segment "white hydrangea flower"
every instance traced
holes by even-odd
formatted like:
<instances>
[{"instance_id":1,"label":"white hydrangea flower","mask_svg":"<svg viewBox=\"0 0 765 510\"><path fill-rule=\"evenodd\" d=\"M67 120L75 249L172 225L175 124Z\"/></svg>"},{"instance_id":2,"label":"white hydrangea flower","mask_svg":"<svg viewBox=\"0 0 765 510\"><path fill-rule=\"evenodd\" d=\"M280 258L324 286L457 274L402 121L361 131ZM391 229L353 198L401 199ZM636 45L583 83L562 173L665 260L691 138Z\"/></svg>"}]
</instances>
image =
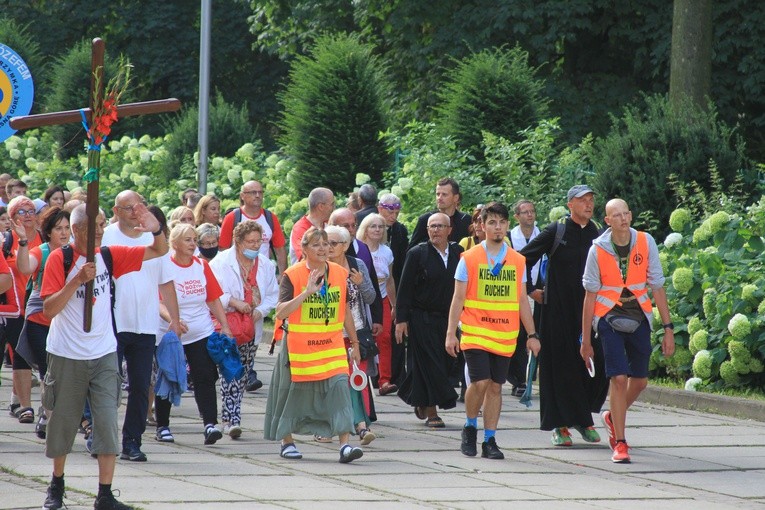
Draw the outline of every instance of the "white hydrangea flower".
<instances>
[{"instance_id":1,"label":"white hydrangea flower","mask_svg":"<svg viewBox=\"0 0 765 510\"><path fill-rule=\"evenodd\" d=\"M666 238L664 242L665 247L670 248L682 242L683 237L682 234L675 232L671 232Z\"/></svg>"}]
</instances>

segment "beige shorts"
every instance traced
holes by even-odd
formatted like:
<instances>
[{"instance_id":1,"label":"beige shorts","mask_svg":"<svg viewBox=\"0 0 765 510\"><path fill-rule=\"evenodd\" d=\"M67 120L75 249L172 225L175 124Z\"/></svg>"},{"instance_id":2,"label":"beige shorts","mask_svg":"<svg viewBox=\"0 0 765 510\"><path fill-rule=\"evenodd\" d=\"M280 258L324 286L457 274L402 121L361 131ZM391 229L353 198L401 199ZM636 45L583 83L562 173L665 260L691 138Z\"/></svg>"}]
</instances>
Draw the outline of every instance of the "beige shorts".
<instances>
[{"instance_id":1,"label":"beige shorts","mask_svg":"<svg viewBox=\"0 0 765 510\"><path fill-rule=\"evenodd\" d=\"M93 422L93 443L92 452L96 454L119 454L118 423L118 406L120 401L122 378L119 374L116 351L94 360L75 360L48 353L48 371L45 376L42 400L43 406L51 412L46 431L46 457L56 458L67 454L71 451L82 417L86 399L89 399Z\"/></svg>"}]
</instances>

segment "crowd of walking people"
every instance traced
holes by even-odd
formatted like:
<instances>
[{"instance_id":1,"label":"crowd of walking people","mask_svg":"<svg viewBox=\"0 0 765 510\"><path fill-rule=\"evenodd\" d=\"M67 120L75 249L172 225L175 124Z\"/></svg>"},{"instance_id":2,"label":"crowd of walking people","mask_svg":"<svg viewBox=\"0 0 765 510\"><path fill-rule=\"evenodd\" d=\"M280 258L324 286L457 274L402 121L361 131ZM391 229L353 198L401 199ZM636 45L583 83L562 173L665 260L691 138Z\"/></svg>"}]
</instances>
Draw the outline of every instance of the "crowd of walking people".
<instances>
[{"instance_id":1,"label":"crowd of walking people","mask_svg":"<svg viewBox=\"0 0 765 510\"><path fill-rule=\"evenodd\" d=\"M465 419L459 450L466 456L477 456L479 417L483 427L482 458L504 459L497 436L506 381L514 398L528 394L532 380L538 377L541 430L549 431L554 447L571 447L573 429L588 443L601 442L592 416L600 414L615 463L631 462L626 435L627 411L647 384L653 298L662 320L664 356L673 354L674 340L656 242L648 233L632 230L630 209L623 199L610 199L605 208L606 229L594 221L594 191L584 184L572 187L565 198L569 215L544 227L537 227L535 203L522 199L510 207L497 202L477 206L471 214L461 211L460 184L448 177L436 182L434 211L419 216L411 236L398 218L403 205L399 197L365 184L338 209L333 191L317 187L308 196L309 210L286 236L276 215L264 208L264 189L257 180L243 184L239 207L221 213L219 198L189 189L168 216L131 189L116 195L109 220L102 209L95 222L95 261L87 262L88 220L86 198L52 186L41 199L27 198L24 182L0 175L0 221L4 256L0 258L2 345L11 359L13 388L9 412L21 423L31 423L54 467L43 509L63 508L65 463L79 429L85 432L88 451L98 460L99 486L95 509L131 508L115 499L111 489L117 456L128 462L147 462L141 443L149 425L157 442L175 442L170 419L182 393L191 389L201 419L200 440L206 445L243 436L241 405L246 393L268 385L263 439L279 442L278 454L285 459L302 459L296 435L328 444L338 438L340 463L349 463L363 457L362 447L374 442L375 397L398 396L429 429L446 427L439 413L464 401ZM260 342L279 348L270 382L259 380L254 364ZM212 352L227 337L237 344L232 355L242 370L231 376ZM83 328L86 286L92 287L93 325ZM36 418L32 399L33 370L43 388ZM124 420L120 429L116 411L124 388L128 391ZM274 320L274 336L263 339L264 319Z\"/></svg>"}]
</instances>

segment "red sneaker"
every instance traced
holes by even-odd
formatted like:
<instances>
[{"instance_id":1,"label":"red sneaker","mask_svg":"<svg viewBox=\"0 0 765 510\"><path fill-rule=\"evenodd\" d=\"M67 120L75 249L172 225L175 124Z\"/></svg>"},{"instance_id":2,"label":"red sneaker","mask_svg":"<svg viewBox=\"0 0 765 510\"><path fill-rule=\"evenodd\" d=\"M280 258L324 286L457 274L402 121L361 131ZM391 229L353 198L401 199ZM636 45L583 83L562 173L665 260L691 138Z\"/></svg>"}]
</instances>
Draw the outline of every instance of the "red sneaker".
<instances>
[{"instance_id":1,"label":"red sneaker","mask_svg":"<svg viewBox=\"0 0 765 510\"><path fill-rule=\"evenodd\" d=\"M629 447L627 443L623 441L620 441L616 443L612 457L612 462L617 463L630 463L631 461L630 457L628 453Z\"/></svg>"},{"instance_id":2,"label":"red sneaker","mask_svg":"<svg viewBox=\"0 0 765 510\"><path fill-rule=\"evenodd\" d=\"M611 414L610 410L606 410L601 413L602 422L605 427L608 434L609 446L612 451L615 449L616 443L615 431L613 423L611 418Z\"/></svg>"}]
</instances>

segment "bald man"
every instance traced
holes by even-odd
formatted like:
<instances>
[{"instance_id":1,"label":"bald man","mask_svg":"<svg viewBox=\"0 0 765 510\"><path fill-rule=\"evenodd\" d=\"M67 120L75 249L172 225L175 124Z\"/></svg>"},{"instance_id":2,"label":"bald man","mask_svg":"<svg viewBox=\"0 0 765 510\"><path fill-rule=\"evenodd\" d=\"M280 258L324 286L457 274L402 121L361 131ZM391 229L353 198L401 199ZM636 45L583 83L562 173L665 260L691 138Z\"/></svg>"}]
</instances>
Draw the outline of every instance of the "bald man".
<instances>
[{"instance_id":1,"label":"bald man","mask_svg":"<svg viewBox=\"0 0 765 510\"><path fill-rule=\"evenodd\" d=\"M137 462L147 461L146 455L141 451L143 433L145 432L149 406L149 394L156 336L160 328L159 313L147 313L147 310L158 311L160 294L172 320L169 327L180 337L182 333L174 283L166 266L169 262L169 255L145 261L140 270L129 272L115 279L115 303L113 311L117 336L117 355L120 368L124 358L127 366L127 376L130 386L122 432L122 459ZM106 246L150 246L154 243L155 235L139 228L142 220L140 214L145 207L143 197L132 190L124 190L115 197L114 216L117 220L105 229L101 245Z\"/></svg>"},{"instance_id":2,"label":"bald man","mask_svg":"<svg viewBox=\"0 0 765 510\"><path fill-rule=\"evenodd\" d=\"M613 451L612 459L613 463L630 463L625 434L627 410L647 385L648 366L652 349L650 340L652 319L652 305L647 291L650 287L663 323L662 351L665 357L674 353L674 335L664 285L665 280L656 243L650 234L630 228L632 213L623 199L612 199L607 203L605 221L610 227L594 241L589 251L582 282L586 292L582 317L582 341L580 353L588 368L594 356L590 331L595 328L601 340L605 357L606 376L610 377L610 409L602 412L601 416L609 435L609 445Z\"/></svg>"},{"instance_id":3,"label":"bald man","mask_svg":"<svg viewBox=\"0 0 765 510\"><path fill-rule=\"evenodd\" d=\"M294 224L293 228L290 235L290 263L293 264L300 260L302 253L301 243L304 233L312 226L322 229L327 223L329 218L335 207L335 199L331 190L327 188L314 188L310 193L308 198L309 212Z\"/></svg>"}]
</instances>

